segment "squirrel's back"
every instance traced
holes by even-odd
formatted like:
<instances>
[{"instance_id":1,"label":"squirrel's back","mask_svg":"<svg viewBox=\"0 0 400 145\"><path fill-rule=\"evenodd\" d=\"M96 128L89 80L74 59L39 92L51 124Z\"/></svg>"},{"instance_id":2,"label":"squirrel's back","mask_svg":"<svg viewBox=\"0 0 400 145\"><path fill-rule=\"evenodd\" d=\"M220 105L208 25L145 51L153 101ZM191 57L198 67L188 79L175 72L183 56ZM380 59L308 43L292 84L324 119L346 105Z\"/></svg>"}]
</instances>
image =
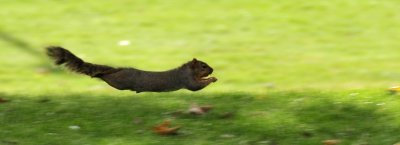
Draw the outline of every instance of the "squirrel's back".
<instances>
[{"instance_id":1,"label":"squirrel's back","mask_svg":"<svg viewBox=\"0 0 400 145\"><path fill-rule=\"evenodd\" d=\"M172 70L160 72L155 72L139 70L134 68L124 68L120 70L120 71L102 76L100 78L115 88L122 90L133 90L137 92L145 92L143 91L152 92L161 92L172 91L180 89L184 87L184 84L182 76L186 76L178 70Z\"/></svg>"}]
</instances>

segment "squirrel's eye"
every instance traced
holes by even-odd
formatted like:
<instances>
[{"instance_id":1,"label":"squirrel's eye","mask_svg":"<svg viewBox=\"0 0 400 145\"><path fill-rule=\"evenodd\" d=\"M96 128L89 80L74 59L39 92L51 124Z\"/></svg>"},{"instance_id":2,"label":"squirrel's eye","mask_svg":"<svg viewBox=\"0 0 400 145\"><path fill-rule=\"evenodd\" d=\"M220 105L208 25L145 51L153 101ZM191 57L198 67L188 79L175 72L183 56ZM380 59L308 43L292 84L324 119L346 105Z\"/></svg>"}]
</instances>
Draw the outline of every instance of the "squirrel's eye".
<instances>
[{"instance_id":1,"label":"squirrel's eye","mask_svg":"<svg viewBox=\"0 0 400 145\"><path fill-rule=\"evenodd\" d=\"M202 68L207 68L207 66L206 65L202 65Z\"/></svg>"}]
</instances>

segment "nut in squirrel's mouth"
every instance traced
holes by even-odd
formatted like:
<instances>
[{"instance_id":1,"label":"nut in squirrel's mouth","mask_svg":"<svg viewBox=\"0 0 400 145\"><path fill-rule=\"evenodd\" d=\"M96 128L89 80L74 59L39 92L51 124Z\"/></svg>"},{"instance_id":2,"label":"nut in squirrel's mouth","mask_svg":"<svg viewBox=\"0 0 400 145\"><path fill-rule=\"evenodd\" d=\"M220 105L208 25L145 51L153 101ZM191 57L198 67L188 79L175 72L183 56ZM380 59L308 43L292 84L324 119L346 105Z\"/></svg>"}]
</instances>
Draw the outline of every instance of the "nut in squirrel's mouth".
<instances>
[{"instance_id":1,"label":"nut in squirrel's mouth","mask_svg":"<svg viewBox=\"0 0 400 145\"><path fill-rule=\"evenodd\" d=\"M204 73L200 73L194 76L194 79L199 81L202 80L207 80L208 78L211 73L203 72Z\"/></svg>"},{"instance_id":2,"label":"nut in squirrel's mouth","mask_svg":"<svg viewBox=\"0 0 400 145\"><path fill-rule=\"evenodd\" d=\"M200 77L201 80L206 80L212 77L208 75L206 76Z\"/></svg>"},{"instance_id":3,"label":"nut in squirrel's mouth","mask_svg":"<svg viewBox=\"0 0 400 145\"><path fill-rule=\"evenodd\" d=\"M211 78L213 76L209 76L213 73L207 73L209 74L205 74L199 77L199 80L207 80Z\"/></svg>"}]
</instances>

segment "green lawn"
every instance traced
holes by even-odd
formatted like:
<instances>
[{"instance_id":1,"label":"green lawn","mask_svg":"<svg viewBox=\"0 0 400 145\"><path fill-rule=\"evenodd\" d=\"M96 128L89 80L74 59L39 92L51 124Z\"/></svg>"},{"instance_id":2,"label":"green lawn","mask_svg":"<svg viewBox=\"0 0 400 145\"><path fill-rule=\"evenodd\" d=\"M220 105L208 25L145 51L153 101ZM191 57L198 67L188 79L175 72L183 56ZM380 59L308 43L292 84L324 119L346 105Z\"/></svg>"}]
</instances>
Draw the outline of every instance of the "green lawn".
<instances>
[{"instance_id":1,"label":"green lawn","mask_svg":"<svg viewBox=\"0 0 400 145\"><path fill-rule=\"evenodd\" d=\"M364 144L377 145L394 144L400 141L400 103L399 96L388 94L385 89L400 83L400 63L400 0L332 0L328 1L318 0L299 1L283 0L279 1L265 0L256 1L242 0L203 0L195 1L173 0L164 1L158 0L79 1L21 0L0 1L0 97L11 101L6 103L0 103L0 144L74 144L78 145L119 144L214 144L241 145L252 144L307 145L318 144L327 139L339 139L344 144L359 145ZM208 63L214 68L218 82L198 92L180 91L168 93L139 93L115 90L99 80L69 72L59 67L55 67L45 55L43 48L49 45L62 45L87 61L115 66L131 66L147 70L163 70L175 67L195 57ZM173 125L183 126L178 136L159 136L151 131L152 127L170 118ZM185 110L193 103L212 105L216 108L204 116L179 115L174 117L170 112ZM120 40L130 40L129 46L118 46ZM221 115L227 112L234 114L231 118L222 119ZM75 125L80 126L79 130L68 129ZM139 118L140 123L132 123Z\"/></svg>"}]
</instances>

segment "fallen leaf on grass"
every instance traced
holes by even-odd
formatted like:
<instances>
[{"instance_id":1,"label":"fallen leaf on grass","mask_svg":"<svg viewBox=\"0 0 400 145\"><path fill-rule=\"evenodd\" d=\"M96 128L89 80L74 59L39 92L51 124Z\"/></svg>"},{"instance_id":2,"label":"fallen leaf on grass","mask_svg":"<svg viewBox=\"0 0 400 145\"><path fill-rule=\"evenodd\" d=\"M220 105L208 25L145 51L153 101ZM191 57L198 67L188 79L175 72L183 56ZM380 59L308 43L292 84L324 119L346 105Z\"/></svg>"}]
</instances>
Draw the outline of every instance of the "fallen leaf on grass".
<instances>
[{"instance_id":1,"label":"fallen leaf on grass","mask_svg":"<svg viewBox=\"0 0 400 145\"><path fill-rule=\"evenodd\" d=\"M158 125L154 127L153 126L153 131L161 135L176 135L178 130L181 128L179 126L175 127L170 127L170 121L164 121L163 123Z\"/></svg>"},{"instance_id":2,"label":"fallen leaf on grass","mask_svg":"<svg viewBox=\"0 0 400 145\"><path fill-rule=\"evenodd\" d=\"M386 90L388 91L392 94L396 94L400 92L400 86L392 86L394 87L390 87L390 88Z\"/></svg>"},{"instance_id":3,"label":"fallen leaf on grass","mask_svg":"<svg viewBox=\"0 0 400 145\"><path fill-rule=\"evenodd\" d=\"M205 106L199 106L196 104L192 105L188 110L188 113L195 115L202 115L210 111L213 107L209 105Z\"/></svg>"},{"instance_id":4,"label":"fallen leaf on grass","mask_svg":"<svg viewBox=\"0 0 400 145\"><path fill-rule=\"evenodd\" d=\"M19 143L15 141L3 140L1 140L0 143L1 145L5 144L3 145L16 145Z\"/></svg>"},{"instance_id":5,"label":"fallen leaf on grass","mask_svg":"<svg viewBox=\"0 0 400 145\"><path fill-rule=\"evenodd\" d=\"M341 143L341 140L331 139L329 140L324 140L322 143L325 145L336 145Z\"/></svg>"},{"instance_id":6,"label":"fallen leaf on grass","mask_svg":"<svg viewBox=\"0 0 400 145\"><path fill-rule=\"evenodd\" d=\"M308 131L304 131L300 134L302 134L302 136L307 137L312 137L313 135L314 134Z\"/></svg>"},{"instance_id":7,"label":"fallen leaf on grass","mask_svg":"<svg viewBox=\"0 0 400 145\"><path fill-rule=\"evenodd\" d=\"M178 110L176 111L163 113L166 115L170 115L174 117L176 117L180 116L184 114L184 111L180 110Z\"/></svg>"},{"instance_id":8,"label":"fallen leaf on grass","mask_svg":"<svg viewBox=\"0 0 400 145\"><path fill-rule=\"evenodd\" d=\"M8 100L6 100L2 98L0 98L0 103L6 103L10 101Z\"/></svg>"},{"instance_id":9,"label":"fallen leaf on grass","mask_svg":"<svg viewBox=\"0 0 400 145\"><path fill-rule=\"evenodd\" d=\"M221 114L219 118L224 119L228 119L233 117L234 115L234 113L232 112L226 112L222 114Z\"/></svg>"}]
</instances>

